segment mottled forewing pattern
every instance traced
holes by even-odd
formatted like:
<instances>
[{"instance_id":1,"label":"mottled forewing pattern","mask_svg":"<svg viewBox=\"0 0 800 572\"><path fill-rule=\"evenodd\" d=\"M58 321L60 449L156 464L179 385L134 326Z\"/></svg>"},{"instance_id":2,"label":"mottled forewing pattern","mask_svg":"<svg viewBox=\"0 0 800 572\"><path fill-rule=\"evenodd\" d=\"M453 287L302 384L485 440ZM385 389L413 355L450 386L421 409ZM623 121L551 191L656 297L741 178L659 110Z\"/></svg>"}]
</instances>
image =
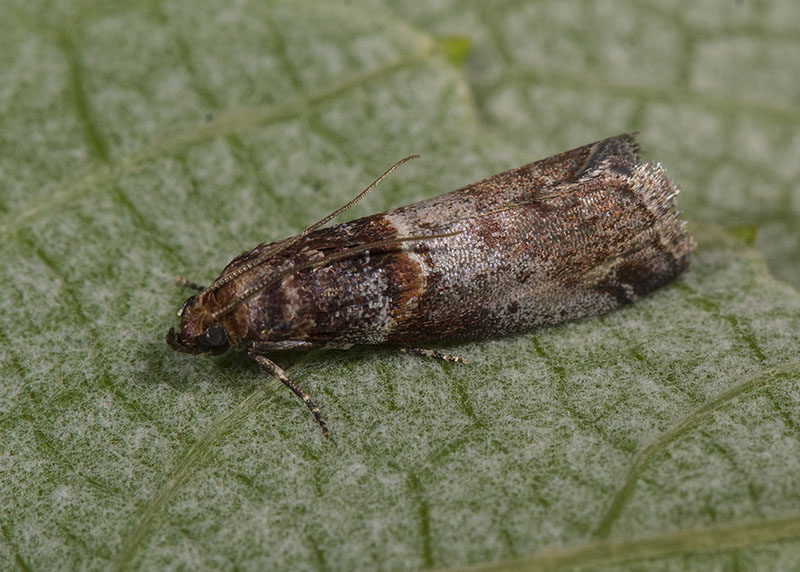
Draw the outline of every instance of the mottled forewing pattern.
<instances>
[{"instance_id":1,"label":"mottled forewing pattern","mask_svg":"<svg viewBox=\"0 0 800 572\"><path fill-rule=\"evenodd\" d=\"M514 169L446 194L386 212L318 230L214 293L217 304L229 304L255 283L271 275L283 277L244 301L226 317L226 325L233 342L255 340L289 348L355 344L415 345L450 339L470 339L508 334L540 326L601 313L636 300L679 276L687 267L693 244L677 214L673 202L677 191L660 166L640 161L633 137L625 134ZM389 238L455 233L449 236L388 245L326 263L332 255ZM262 245L232 261L222 275L233 271L271 245ZM294 272L293 268L319 260L319 265Z\"/></svg>"}]
</instances>

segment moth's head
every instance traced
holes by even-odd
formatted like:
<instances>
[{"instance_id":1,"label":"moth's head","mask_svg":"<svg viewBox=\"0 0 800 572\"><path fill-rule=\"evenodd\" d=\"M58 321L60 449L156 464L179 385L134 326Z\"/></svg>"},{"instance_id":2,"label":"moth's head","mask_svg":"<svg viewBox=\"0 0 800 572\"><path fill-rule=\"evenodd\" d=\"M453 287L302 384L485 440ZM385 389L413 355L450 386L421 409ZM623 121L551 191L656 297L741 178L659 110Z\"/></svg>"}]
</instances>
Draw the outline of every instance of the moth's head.
<instances>
[{"instance_id":1,"label":"moth's head","mask_svg":"<svg viewBox=\"0 0 800 572\"><path fill-rule=\"evenodd\" d=\"M181 320L180 329L177 333L174 328L170 328L166 338L168 345L177 351L192 354L206 353L216 355L224 353L230 346L230 337L224 325L218 322L214 322L210 311L203 302L197 300L198 295L193 295L186 300L178 313Z\"/></svg>"}]
</instances>

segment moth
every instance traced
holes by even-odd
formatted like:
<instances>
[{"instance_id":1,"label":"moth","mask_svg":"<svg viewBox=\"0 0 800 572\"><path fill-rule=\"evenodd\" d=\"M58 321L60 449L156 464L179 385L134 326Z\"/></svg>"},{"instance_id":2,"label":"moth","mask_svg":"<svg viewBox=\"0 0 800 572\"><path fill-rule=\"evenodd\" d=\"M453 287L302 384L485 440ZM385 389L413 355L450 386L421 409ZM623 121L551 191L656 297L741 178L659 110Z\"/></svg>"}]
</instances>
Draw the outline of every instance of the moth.
<instances>
[{"instance_id":1,"label":"moth","mask_svg":"<svg viewBox=\"0 0 800 572\"><path fill-rule=\"evenodd\" d=\"M363 346L392 346L446 359L450 356L422 349L426 344L509 335L541 326L596 315L635 301L675 279L687 269L694 243L674 206L678 190L658 164L641 162L633 135L625 134L583 146L479 181L452 192L395 209L324 228L327 223L362 198L409 157L395 164L351 201L293 237L259 245L233 259L207 288L183 281L200 292L185 301L180 311L180 331L170 329L165 339L173 349L190 354L221 354L233 345L241 349L295 393L307 406L326 437L329 433L320 411L309 396L267 354L278 351Z\"/></svg>"}]
</instances>

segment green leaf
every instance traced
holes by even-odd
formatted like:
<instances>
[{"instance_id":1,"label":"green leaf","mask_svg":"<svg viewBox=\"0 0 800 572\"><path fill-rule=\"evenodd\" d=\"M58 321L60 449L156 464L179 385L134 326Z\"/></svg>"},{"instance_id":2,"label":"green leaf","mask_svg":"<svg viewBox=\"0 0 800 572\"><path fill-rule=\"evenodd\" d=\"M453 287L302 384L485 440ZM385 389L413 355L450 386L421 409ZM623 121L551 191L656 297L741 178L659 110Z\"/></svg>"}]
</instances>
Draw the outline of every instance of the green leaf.
<instances>
[{"instance_id":1,"label":"green leaf","mask_svg":"<svg viewBox=\"0 0 800 572\"><path fill-rule=\"evenodd\" d=\"M383 3L239 2L5 4L0 13L0 224L4 320L0 329L0 569L410 569L455 567L638 569L793 568L800 557L800 293L778 277L800 285L797 179L797 81L788 71L800 52L797 9L789 2L663 7L661 3ZM472 363L443 364L380 349L274 356L323 408L334 437L325 442L301 402L240 354L211 359L175 354L163 339L187 293L172 280L176 273L206 283L235 255L259 242L288 236L347 201L397 158L421 153L348 214L355 217L439 194L483 177L602 137L638 129L647 158L663 162L683 190L679 201L699 245L689 274L641 303L606 316L504 339L444 347Z\"/></svg>"}]
</instances>

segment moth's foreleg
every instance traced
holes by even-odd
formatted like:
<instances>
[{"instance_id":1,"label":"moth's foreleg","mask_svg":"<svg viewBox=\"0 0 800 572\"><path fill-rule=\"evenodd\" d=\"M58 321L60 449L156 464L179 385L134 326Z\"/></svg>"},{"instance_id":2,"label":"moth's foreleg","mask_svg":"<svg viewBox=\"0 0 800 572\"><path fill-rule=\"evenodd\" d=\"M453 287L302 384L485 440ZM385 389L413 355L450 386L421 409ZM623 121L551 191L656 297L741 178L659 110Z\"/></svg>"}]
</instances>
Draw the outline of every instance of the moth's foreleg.
<instances>
[{"instance_id":1,"label":"moth's foreleg","mask_svg":"<svg viewBox=\"0 0 800 572\"><path fill-rule=\"evenodd\" d=\"M176 276L175 279L176 282L190 289L202 292L205 288L205 287L197 283L187 279L181 276Z\"/></svg>"},{"instance_id":2,"label":"moth's foreleg","mask_svg":"<svg viewBox=\"0 0 800 572\"><path fill-rule=\"evenodd\" d=\"M412 348L399 348L402 353L417 355L424 357L431 358L457 363L469 363L466 359L453 355L444 353L434 350L419 348Z\"/></svg>"},{"instance_id":3,"label":"moth's foreleg","mask_svg":"<svg viewBox=\"0 0 800 572\"><path fill-rule=\"evenodd\" d=\"M324 437L329 438L329 431L319 409L314 403L309 395L289 378L285 371L276 364L267 358L254 352L249 352L249 355L264 369L271 375L276 377L298 397L303 401L314 417L321 429Z\"/></svg>"}]
</instances>

